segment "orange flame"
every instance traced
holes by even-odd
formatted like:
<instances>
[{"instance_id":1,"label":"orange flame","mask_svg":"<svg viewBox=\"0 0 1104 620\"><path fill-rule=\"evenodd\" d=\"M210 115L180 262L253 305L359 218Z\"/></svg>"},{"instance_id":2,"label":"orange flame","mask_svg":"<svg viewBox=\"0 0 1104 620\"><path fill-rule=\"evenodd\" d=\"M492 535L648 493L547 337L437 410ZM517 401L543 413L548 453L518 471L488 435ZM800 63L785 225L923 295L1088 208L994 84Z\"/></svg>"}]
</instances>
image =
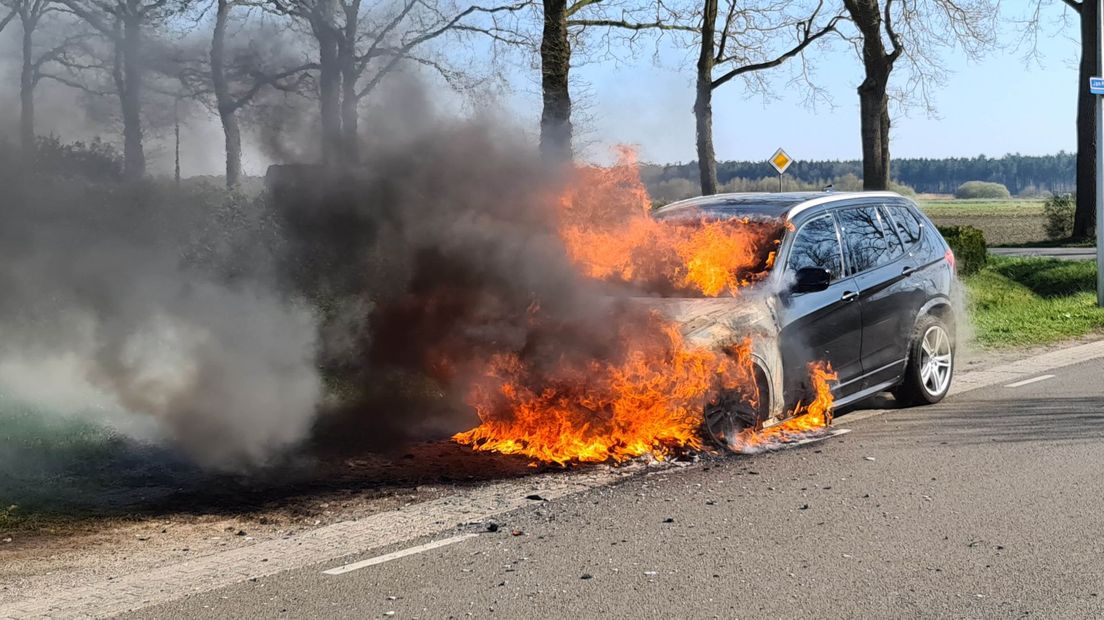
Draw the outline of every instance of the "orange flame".
<instances>
[{"instance_id":1,"label":"orange flame","mask_svg":"<svg viewBox=\"0 0 1104 620\"><path fill-rule=\"evenodd\" d=\"M650 216L651 202L640 178L634 152L622 148L617 165L610 168L584 167L577 170L575 181L561 197L560 233L570 257L586 275L597 279L622 281L668 292L688 292L710 296L736 294L737 290L766 276L784 224L778 220L754 221L747 219L712 220L700 217L678 223L658 221Z\"/></svg>"},{"instance_id":2,"label":"orange flame","mask_svg":"<svg viewBox=\"0 0 1104 620\"><path fill-rule=\"evenodd\" d=\"M494 354L469 389L468 402L480 416L481 424L452 438L477 450L523 455L538 461L554 463L620 461L648 454L662 460L678 449L703 447L700 431L704 406L722 390L737 393L749 403L758 399L750 339L722 351L688 345L676 322L639 308L615 325L620 348L606 358L561 359L553 369L537 368L517 353ZM713 220L703 217L681 222L657 221L649 215L651 205L632 152L623 149L617 165L609 168L581 167L559 201L559 231L568 255L584 275L672 295L736 295L740 289L767 276L786 222L741 219ZM828 381L834 378L829 367L817 365L811 369L816 398L783 424L764 430L750 429L733 438L733 450L783 440L829 424L832 399ZM534 305L530 317L536 321L541 310Z\"/></svg>"},{"instance_id":3,"label":"orange flame","mask_svg":"<svg viewBox=\"0 0 1104 620\"><path fill-rule=\"evenodd\" d=\"M810 365L811 379L813 384L814 398L806 405L799 402L792 416L780 424L764 429L745 429L729 442L729 448L736 452L749 453L780 446L823 433L830 424L832 417L831 411L833 400L829 382L836 380L838 376L826 362L816 362Z\"/></svg>"},{"instance_id":4,"label":"orange flame","mask_svg":"<svg viewBox=\"0 0 1104 620\"><path fill-rule=\"evenodd\" d=\"M483 421L479 427L455 436L454 440L477 449L524 455L541 461L563 463L574 460L586 462L621 461L650 453L661 460L677 447L701 448L702 442L698 433L706 400L719 389L737 389L752 385L751 342L746 341L726 352L687 346L677 326L654 314L646 320L646 330L626 326L620 331L636 345L623 359L612 363L593 362L576 367L568 365L560 370L556 379L533 385L530 369L515 355L500 355L491 360L481 382L476 382L469 400Z\"/></svg>"}]
</instances>

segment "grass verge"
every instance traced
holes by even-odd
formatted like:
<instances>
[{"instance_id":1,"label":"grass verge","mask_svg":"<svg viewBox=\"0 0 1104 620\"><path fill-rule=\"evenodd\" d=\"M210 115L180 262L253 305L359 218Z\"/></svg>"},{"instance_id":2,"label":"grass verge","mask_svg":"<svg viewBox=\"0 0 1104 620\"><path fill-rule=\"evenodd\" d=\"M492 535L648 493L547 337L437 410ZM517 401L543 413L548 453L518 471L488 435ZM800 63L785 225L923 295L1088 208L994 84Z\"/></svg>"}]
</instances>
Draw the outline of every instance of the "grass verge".
<instances>
[{"instance_id":1,"label":"grass verge","mask_svg":"<svg viewBox=\"0 0 1104 620\"><path fill-rule=\"evenodd\" d=\"M1042 344L1079 337L1104 329L1104 308L1096 307L1096 264L1090 261L1067 261L1045 258L1018 258L990 257L988 266L976 274L963 278L969 294L969 303L977 341L982 346L994 348Z\"/></svg>"}]
</instances>

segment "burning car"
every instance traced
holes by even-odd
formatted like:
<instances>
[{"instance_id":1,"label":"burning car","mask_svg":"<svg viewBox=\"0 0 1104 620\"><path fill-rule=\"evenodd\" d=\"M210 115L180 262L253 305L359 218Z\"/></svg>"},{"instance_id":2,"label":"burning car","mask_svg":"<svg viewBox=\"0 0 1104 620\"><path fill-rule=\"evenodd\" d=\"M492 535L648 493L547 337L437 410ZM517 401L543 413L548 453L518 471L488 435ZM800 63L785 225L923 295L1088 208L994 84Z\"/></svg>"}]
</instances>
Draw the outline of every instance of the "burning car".
<instances>
[{"instance_id":1,"label":"burning car","mask_svg":"<svg viewBox=\"0 0 1104 620\"><path fill-rule=\"evenodd\" d=\"M704 298L668 298L649 301L678 323L687 341L697 346L726 348L737 342L749 342L754 385L719 391L705 406L702 425L708 436L723 446L740 449L749 429L767 429L782 423L816 395L808 369L812 363L826 362L837 376L830 389L837 409L887 389L906 404L935 404L947 394L954 369L955 317L952 304L955 270L954 254L936 229L912 202L892 192L838 193L725 194L679 201L654 211L654 219L674 225L707 221L784 221L773 250L745 272L759 273L758 280L735 296Z\"/></svg>"},{"instance_id":2,"label":"burning car","mask_svg":"<svg viewBox=\"0 0 1104 620\"><path fill-rule=\"evenodd\" d=\"M578 166L559 192L549 196L548 229L539 238L572 273L557 298L533 297L518 325L524 336L513 346L497 345L478 357L467 381L467 403L481 424L452 438L475 449L519 455L547 463L622 461L646 455L661 459L714 442L733 451L752 451L824 433L833 409L890 388L909 403L937 402L947 393L953 372L955 321L953 310L954 256L937 231L909 200L891 192L728 194L686 200L654 209L632 152L626 148L615 166Z\"/></svg>"}]
</instances>

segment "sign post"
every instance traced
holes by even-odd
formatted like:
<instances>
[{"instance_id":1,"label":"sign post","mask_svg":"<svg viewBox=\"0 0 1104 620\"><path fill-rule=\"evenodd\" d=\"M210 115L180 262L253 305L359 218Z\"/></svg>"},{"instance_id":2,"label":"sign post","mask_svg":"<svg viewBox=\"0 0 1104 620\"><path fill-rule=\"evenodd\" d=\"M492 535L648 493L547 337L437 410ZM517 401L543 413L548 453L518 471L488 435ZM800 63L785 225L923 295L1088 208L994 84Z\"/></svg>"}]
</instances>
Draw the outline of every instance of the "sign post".
<instances>
[{"instance_id":1,"label":"sign post","mask_svg":"<svg viewBox=\"0 0 1104 620\"><path fill-rule=\"evenodd\" d=\"M767 162L776 170L779 176L779 192L782 192L782 177L785 171L794 161L782 148L779 148Z\"/></svg>"},{"instance_id":2,"label":"sign post","mask_svg":"<svg viewBox=\"0 0 1104 620\"><path fill-rule=\"evenodd\" d=\"M1096 139L1096 223L1095 227L1096 237L1097 289L1098 306L1104 307L1104 152L1104 96L1104 78L1090 78L1090 92L1097 95L1095 105ZM1092 0L1099 1L1096 24L1098 41L1097 58L1097 68L1101 67L1104 60L1104 51L1100 46L1104 40L1104 0Z\"/></svg>"}]
</instances>

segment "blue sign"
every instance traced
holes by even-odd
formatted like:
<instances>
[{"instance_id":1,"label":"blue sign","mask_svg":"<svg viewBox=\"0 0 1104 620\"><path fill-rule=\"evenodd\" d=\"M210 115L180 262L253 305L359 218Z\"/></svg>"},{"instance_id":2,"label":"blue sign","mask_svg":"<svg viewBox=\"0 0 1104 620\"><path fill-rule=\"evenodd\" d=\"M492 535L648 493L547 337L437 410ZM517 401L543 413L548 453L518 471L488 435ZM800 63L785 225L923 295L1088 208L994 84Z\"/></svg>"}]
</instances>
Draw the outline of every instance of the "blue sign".
<instances>
[{"instance_id":1,"label":"blue sign","mask_svg":"<svg viewBox=\"0 0 1104 620\"><path fill-rule=\"evenodd\" d=\"M1104 78L1098 77L1091 77L1089 80L1089 89L1091 94L1100 95L1104 95Z\"/></svg>"}]
</instances>

